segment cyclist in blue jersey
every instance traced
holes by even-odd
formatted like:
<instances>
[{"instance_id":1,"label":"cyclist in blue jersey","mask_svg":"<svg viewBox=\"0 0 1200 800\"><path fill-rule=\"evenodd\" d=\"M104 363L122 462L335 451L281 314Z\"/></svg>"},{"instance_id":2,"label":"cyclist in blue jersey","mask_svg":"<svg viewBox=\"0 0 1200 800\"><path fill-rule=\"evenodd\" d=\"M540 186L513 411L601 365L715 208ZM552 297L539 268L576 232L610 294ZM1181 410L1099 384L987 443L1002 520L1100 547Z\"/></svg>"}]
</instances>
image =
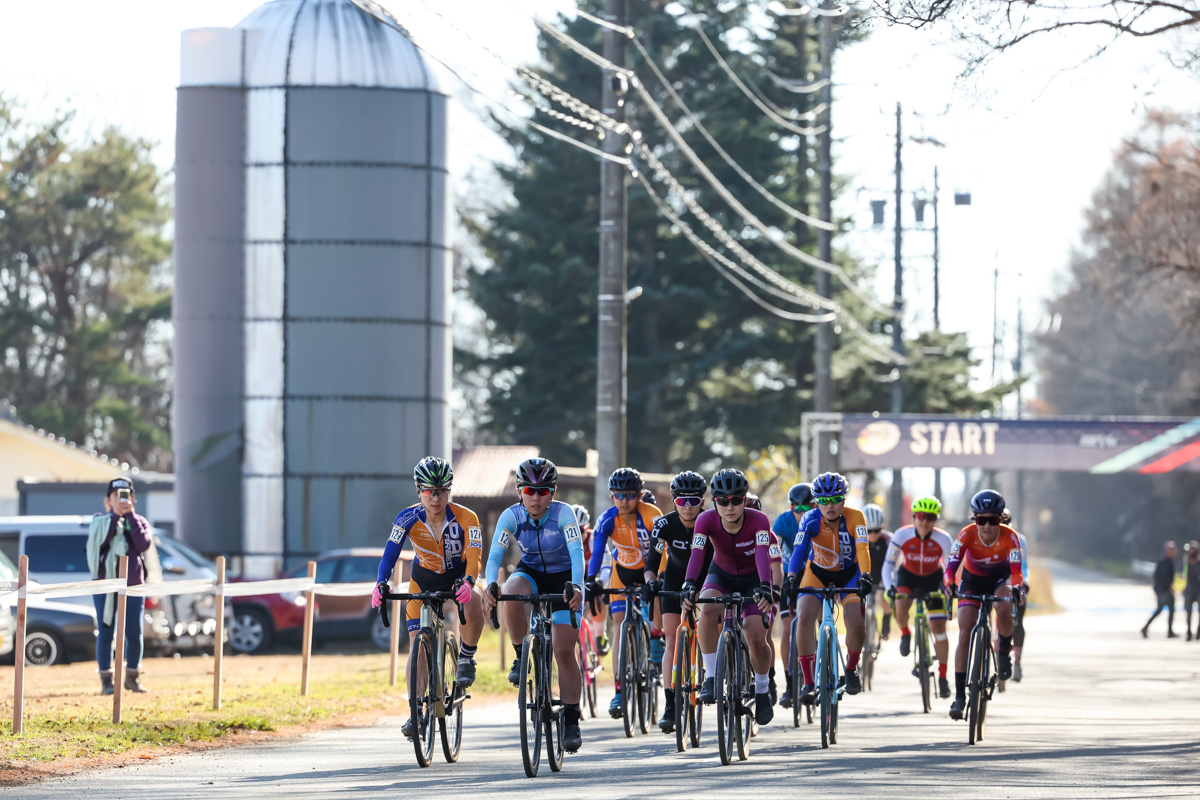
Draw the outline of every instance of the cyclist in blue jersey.
<instances>
[{"instance_id":1,"label":"cyclist in blue jersey","mask_svg":"<svg viewBox=\"0 0 1200 800\"><path fill-rule=\"evenodd\" d=\"M772 524L772 530L776 535L782 549L783 564L789 565L801 517L815 506L810 484L806 483L797 483L790 488L788 494L789 510L783 512L776 517ZM780 700L780 705L784 708L790 708L792 703L791 691L792 683L790 670L791 622L793 611L785 597L781 610L781 645L780 650L785 666L785 690Z\"/></svg>"},{"instance_id":2,"label":"cyclist in blue jersey","mask_svg":"<svg viewBox=\"0 0 1200 800\"><path fill-rule=\"evenodd\" d=\"M564 706L564 749L573 753L581 747L580 714L581 675L575 657L578 634L570 625L570 610L579 611L583 603L582 589L584 576L583 545L575 513L568 504L553 499L558 475L555 465L545 458L530 458L516 468L519 502L502 512L495 531L485 571L487 590L483 592L484 611L489 614L496 603L493 595L507 548L515 541L522 551L521 561L501 590L507 594L563 593L563 600L552 602L553 646L559 674L559 686ZM528 632L528 608L508 602L503 611L512 646L517 655L509 675L510 683L517 686L521 645ZM566 591L569 585L574 587L569 600Z\"/></svg>"}]
</instances>

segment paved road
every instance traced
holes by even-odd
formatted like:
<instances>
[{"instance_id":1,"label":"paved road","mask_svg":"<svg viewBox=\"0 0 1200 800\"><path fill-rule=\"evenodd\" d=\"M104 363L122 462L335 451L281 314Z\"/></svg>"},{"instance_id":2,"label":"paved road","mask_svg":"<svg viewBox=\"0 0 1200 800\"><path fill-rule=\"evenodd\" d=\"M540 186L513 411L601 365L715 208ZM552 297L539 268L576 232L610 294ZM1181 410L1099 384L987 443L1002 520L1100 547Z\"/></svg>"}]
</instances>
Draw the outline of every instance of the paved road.
<instances>
[{"instance_id":1,"label":"paved road","mask_svg":"<svg viewBox=\"0 0 1200 800\"><path fill-rule=\"evenodd\" d=\"M822 752L816 727L790 728L790 716L768 727L754 740L750 761L721 767L711 729L703 748L678 755L672 739L657 733L627 741L611 719L586 721L584 750L567 760L563 772L526 779L521 768L515 710L510 703L469 710L461 763L418 769L396 721L378 727L336 730L254 746L165 758L135 766L89 773L0 793L28 800L87 797L91 800L156 796L180 799L306 798L454 797L485 792L491 797L692 798L749 789L815 797L910 798L1167 798L1200 796L1200 643L1164 639L1164 622L1148 642L1137 633L1152 600L1149 589L1056 563L1055 591L1065 613L1029 618L1024 682L997 698L989 712L988 740L973 747L966 745L966 725L947 718L948 701L936 701L934 714L922 715L916 684L892 642L881 660L874 692L846 699L837 746Z\"/></svg>"}]
</instances>

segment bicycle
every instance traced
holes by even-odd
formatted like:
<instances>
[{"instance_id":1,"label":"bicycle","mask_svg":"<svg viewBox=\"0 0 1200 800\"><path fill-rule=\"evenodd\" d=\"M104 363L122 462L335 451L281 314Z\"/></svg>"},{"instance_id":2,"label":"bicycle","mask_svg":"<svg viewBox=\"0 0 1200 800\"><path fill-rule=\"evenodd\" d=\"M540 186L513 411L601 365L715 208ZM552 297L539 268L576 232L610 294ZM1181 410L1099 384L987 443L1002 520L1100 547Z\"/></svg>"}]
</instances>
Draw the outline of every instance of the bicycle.
<instances>
[{"instance_id":1,"label":"bicycle","mask_svg":"<svg viewBox=\"0 0 1200 800\"><path fill-rule=\"evenodd\" d=\"M940 599L945 601L945 595L940 591L927 592L923 591L915 591L908 595L913 601L913 640L915 645L912 649L914 664L912 674L918 679L921 691L924 714L932 710L932 684L933 678L932 636L926 604L929 599ZM902 595L894 594L892 601L893 612L895 607L895 599Z\"/></svg>"},{"instance_id":2,"label":"bicycle","mask_svg":"<svg viewBox=\"0 0 1200 800\"><path fill-rule=\"evenodd\" d=\"M798 616L793 608L793 615L790 622L791 630L789 660L789 670L791 677L791 707L793 714L793 726L796 728L800 727L803 719L809 724L813 724L813 708L811 703L801 702L799 695L799 690L803 682L799 663L798 644Z\"/></svg>"},{"instance_id":3,"label":"bicycle","mask_svg":"<svg viewBox=\"0 0 1200 800\"><path fill-rule=\"evenodd\" d=\"M675 714L675 727L677 752L685 752L689 745L694 748L700 747L703 711L703 704L698 702L698 693L702 686L705 675L696 632L695 606L683 615L677 629L673 676L676 697ZM669 596L684 599L690 597L689 593L678 591L659 591L659 596Z\"/></svg>"},{"instance_id":4,"label":"bicycle","mask_svg":"<svg viewBox=\"0 0 1200 800\"><path fill-rule=\"evenodd\" d=\"M413 641L409 656L408 694L413 731L412 739L418 765L428 767L432 760L435 722L439 732L443 754L447 762L453 763L458 760L462 736L463 703L470 696L455 682L459 647L454 635L447 629L443 609L445 602L454 599L454 591L407 593L393 593L389 591L381 593L383 601L380 606L381 621L385 627L390 627L388 601L396 600L403 601L416 600L422 603L419 632ZM459 624L465 624L464 608L458 605Z\"/></svg>"},{"instance_id":5,"label":"bicycle","mask_svg":"<svg viewBox=\"0 0 1200 800\"><path fill-rule=\"evenodd\" d=\"M591 719L596 717L596 706L598 699L597 676L604 669L590 622L585 618L579 628L579 663L582 680L583 694Z\"/></svg>"},{"instance_id":6,"label":"bicycle","mask_svg":"<svg viewBox=\"0 0 1200 800\"><path fill-rule=\"evenodd\" d=\"M641 604L642 587L601 588L594 596L622 596L626 598L626 612L619 631L615 679L621 683L621 715L626 736L631 739L637 730L647 735L651 720L657 716L659 675L660 666L652 662L649 656L650 642L650 626Z\"/></svg>"},{"instance_id":7,"label":"bicycle","mask_svg":"<svg viewBox=\"0 0 1200 800\"><path fill-rule=\"evenodd\" d=\"M551 602L564 600L564 594L503 594L493 590L493 597L498 601L531 603L528 632L522 643L518 672L521 677L518 689L518 705L521 721L522 762L527 777L536 777L540 767L542 738L544 733L548 762L553 772L561 771L564 754L563 702L558 695L558 668L552 645L552 619ZM492 608L491 621L493 628L498 628L497 607ZM577 612L570 610L571 627L578 628ZM569 583L565 594L568 601L573 594L573 588Z\"/></svg>"},{"instance_id":8,"label":"bicycle","mask_svg":"<svg viewBox=\"0 0 1200 800\"><path fill-rule=\"evenodd\" d=\"M834 597L849 594L862 594L859 588L822 587L818 588L800 588L797 594L808 594L823 597L823 614L818 633L815 682L820 709L822 749L837 743L838 703L844 691L841 672L842 666L841 647L836 626Z\"/></svg>"},{"instance_id":9,"label":"bicycle","mask_svg":"<svg viewBox=\"0 0 1200 800\"><path fill-rule=\"evenodd\" d=\"M992 611L996 603L1010 602L1015 621L1018 605L1011 597L1002 598L991 595L980 595L959 593L955 596L960 600L972 600L980 603L977 621L971 632L968 654L968 690L967 717L969 729L968 742L972 745L983 740L986 721L987 708L998 681L998 665L990 628Z\"/></svg>"},{"instance_id":10,"label":"bicycle","mask_svg":"<svg viewBox=\"0 0 1200 800\"><path fill-rule=\"evenodd\" d=\"M873 679L875 664L881 650L876 603L876 592L872 591L865 600L865 620L866 634L863 649L861 655L861 664L862 682L864 690L871 691L873 687Z\"/></svg>"}]
</instances>

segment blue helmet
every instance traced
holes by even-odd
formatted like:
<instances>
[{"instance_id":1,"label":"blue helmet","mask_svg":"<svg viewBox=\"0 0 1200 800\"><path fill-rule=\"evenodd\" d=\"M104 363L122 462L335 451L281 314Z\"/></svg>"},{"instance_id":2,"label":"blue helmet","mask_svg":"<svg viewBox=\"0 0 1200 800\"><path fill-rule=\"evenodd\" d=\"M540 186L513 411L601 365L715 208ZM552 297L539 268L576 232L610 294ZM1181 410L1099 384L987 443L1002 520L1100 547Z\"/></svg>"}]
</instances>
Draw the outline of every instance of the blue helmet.
<instances>
[{"instance_id":1,"label":"blue helmet","mask_svg":"<svg viewBox=\"0 0 1200 800\"><path fill-rule=\"evenodd\" d=\"M1006 505L1003 496L995 490L987 489L977 493L972 497L971 504L971 509L973 514L994 514L999 515L1004 512Z\"/></svg>"},{"instance_id":2,"label":"blue helmet","mask_svg":"<svg viewBox=\"0 0 1200 800\"><path fill-rule=\"evenodd\" d=\"M845 478L838 473L827 472L818 476L812 483L812 495L818 498L843 496L848 493L849 487Z\"/></svg>"}]
</instances>

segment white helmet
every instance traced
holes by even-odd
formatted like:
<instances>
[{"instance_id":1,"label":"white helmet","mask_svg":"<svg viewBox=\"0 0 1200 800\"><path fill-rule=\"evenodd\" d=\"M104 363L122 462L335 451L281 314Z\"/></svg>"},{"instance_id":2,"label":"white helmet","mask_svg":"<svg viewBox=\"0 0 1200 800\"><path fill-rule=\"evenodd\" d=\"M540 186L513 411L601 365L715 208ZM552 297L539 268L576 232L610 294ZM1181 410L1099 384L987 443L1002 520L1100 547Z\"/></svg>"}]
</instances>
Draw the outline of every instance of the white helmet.
<instances>
[{"instance_id":1,"label":"white helmet","mask_svg":"<svg viewBox=\"0 0 1200 800\"><path fill-rule=\"evenodd\" d=\"M881 507L875 504L868 504L862 510L865 519L866 525L869 530L875 530L882 529L885 523L884 513Z\"/></svg>"}]
</instances>

